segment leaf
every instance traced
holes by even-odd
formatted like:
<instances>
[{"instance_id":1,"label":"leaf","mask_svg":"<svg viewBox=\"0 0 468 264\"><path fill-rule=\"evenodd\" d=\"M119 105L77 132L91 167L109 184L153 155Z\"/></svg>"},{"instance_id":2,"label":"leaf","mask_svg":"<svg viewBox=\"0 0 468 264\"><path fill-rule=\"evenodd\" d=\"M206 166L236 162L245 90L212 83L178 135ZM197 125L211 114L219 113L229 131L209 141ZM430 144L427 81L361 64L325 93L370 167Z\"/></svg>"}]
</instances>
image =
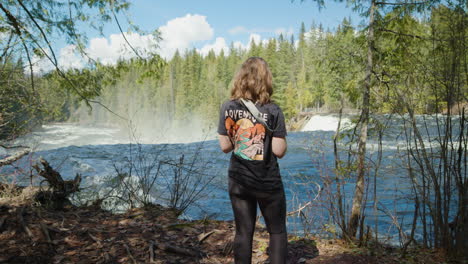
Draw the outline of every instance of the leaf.
<instances>
[{"instance_id":1,"label":"leaf","mask_svg":"<svg viewBox=\"0 0 468 264\"><path fill-rule=\"evenodd\" d=\"M71 246L76 247L80 247L84 245L85 243L82 242L69 237L68 235L67 237L65 237L64 241Z\"/></svg>"},{"instance_id":2,"label":"leaf","mask_svg":"<svg viewBox=\"0 0 468 264\"><path fill-rule=\"evenodd\" d=\"M34 54L40 58L44 58L45 57L44 54L41 49L37 48L34 48L33 51Z\"/></svg>"}]
</instances>

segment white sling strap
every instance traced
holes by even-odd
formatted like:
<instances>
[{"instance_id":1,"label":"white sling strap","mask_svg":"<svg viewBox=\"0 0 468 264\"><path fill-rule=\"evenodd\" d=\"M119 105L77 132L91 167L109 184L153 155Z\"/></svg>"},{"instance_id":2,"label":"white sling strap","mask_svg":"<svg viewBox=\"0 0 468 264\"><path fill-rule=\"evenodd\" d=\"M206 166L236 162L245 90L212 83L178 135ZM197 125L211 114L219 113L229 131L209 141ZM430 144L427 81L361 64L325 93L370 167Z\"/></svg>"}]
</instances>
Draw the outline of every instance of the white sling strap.
<instances>
[{"instance_id":1,"label":"white sling strap","mask_svg":"<svg viewBox=\"0 0 468 264\"><path fill-rule=\"evenodd\" d=\"M242 99L240 99L243 104L249 111L255 119L263 125L270 134L274 132L274 129L271 129L268 125L263 118L263 115L258 109L252 101L241 98Z\"/></svg>"}]
</instances>

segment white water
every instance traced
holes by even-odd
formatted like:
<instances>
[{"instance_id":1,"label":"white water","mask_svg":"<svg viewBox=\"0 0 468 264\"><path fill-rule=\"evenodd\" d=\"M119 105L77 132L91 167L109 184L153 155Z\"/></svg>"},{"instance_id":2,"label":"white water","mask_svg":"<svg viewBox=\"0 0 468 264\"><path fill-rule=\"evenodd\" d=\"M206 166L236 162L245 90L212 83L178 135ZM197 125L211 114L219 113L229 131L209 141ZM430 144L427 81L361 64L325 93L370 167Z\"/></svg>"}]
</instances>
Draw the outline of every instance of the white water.
<instances>
[{"instance_id":1,"label":"white water","mask_svg":"<svg viewBox=\"0 0 468 264\"><path fill-rule=\"evenodd\" d=\"M35 151L48 150L71 146L100 145L127 144L131 143L150 144L183 143L191 143L214 139L215 135L215 131L202 131L199 129L191 129L188 127L174 131L169 129L165 130L155 128L151 131L146 130L141 132L137 130L130 131L124 128L95 125L84 125L76 123L60 123L45 125L26 135L15 140L14 145L28 146ZM5 155L9 153L0 147L0 155Z\"/></svg>"},{"instance_id":2,"label":"white water","mask_svg":"<svg viewBox=\"0 0 468 264\"><path fill-rule=\"evenodd\" d=\"M336 115L314 115L302 129L301 131L303 132L308 131L336 131L338 125L339 119L340 118ZM348 127L351 125L351 121L348 117L343 117L341 123L341 127L344 128Z\"/></svg>"},{"instance_id":3,"label":"white water","mask_svg":"<svg viewBox=\"0 0 468 264\"><path fill-rule=\"evenodd\" d=\"M36 151L54 149L71 146L98 145L109 145L130 142L124 138L120 129L111 127L101 126L84 126L79 124L69 123L60 123L56 124L44 125L40 128L25 136L18 138L14 143L18 145L28 146Z\"/></svg>"}]
</instances>

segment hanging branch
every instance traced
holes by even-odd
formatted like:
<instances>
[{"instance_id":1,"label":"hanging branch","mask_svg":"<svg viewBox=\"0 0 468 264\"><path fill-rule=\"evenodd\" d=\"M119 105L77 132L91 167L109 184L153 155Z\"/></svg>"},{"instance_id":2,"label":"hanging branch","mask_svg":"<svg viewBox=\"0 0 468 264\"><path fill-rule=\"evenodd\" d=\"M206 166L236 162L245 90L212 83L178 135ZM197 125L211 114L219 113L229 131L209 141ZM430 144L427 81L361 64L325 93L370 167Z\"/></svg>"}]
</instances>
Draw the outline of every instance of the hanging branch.
<instances>
[{"instance_id":1,"label":"hanging branch","mask_svg":"<svg viewBox=\"0 0 468 264\"><path fill-rule=\"evenodd\" d=\"M424 0L426 1L422 1L406 2L408 1L402 2L377 2L374 4L379 5L392 5L396 6L411 5L418 5L427 4L433 2L432 0Z\"/></svg>"},{"instance_id":2,"label":"hanging branch","mask_svg":"<svg viewBox=\"0 0 468 264\"><path fill-rule=\"evenodd\" d=\"M122 36L127 44L131 49L140 59L144 60L144 59L130 43L126 37L123 31L118 19L114 10L114 8L113 1L111 1L111 9L113 16L120 31Z\"/></svg>"},{"instance_id":3,"label":"hanging branch","mask_svg":"<svg viewBox=\"0 0 468 264\"><path fill-rule=\"evenodd\" d=\"M58 65L57 59L54 51L52 47L51 46L50 42L47 37L47 36L42 28L38 23L34 17L30 12L24 5L22 2L22 0L18 0L18 2L22 8L35 25L40 32L44 39L50 51L53 58L53 63L54 65Z\"/></svg>"}]
</instances>

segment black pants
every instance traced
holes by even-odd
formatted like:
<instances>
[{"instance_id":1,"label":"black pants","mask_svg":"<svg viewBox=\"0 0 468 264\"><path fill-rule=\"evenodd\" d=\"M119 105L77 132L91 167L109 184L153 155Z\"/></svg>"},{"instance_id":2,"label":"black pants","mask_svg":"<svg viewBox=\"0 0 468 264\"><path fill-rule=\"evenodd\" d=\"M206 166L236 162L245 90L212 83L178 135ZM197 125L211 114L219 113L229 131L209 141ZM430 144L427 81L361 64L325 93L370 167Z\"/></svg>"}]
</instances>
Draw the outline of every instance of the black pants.
<instances>
[{"instance_id":1,"label":"black pants","mask_svg":"<svg viewBox=\"0 0 468 264\"><path fill-rule=\"evenodd\" d=\"M258 203L266 224L267 229L270 235L269 251L271 264L282 264L286 263L287 251L286 213L286 206L284 190L282 189L275 192L262 192L250 190L230 179L229 180L229 193L235 219L236 232L233 246L235 261L236 264L250 264L252 253L252 243L255 226L257 210L257 203Z\"/></svg>"}]
</instances>

